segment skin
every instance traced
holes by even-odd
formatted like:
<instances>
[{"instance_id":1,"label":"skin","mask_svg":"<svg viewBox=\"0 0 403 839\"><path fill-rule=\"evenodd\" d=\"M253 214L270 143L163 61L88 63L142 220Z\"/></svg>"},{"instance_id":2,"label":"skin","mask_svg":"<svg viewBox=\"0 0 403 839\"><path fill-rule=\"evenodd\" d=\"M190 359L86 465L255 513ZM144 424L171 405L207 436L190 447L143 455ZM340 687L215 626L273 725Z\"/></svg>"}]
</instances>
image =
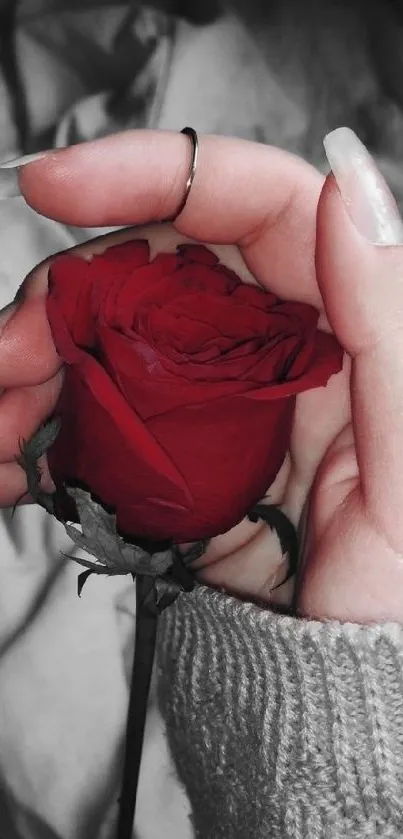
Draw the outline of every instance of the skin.
<instances>
[{"instance_id":1,"label":"skin","mask_svg":"<svg viewBox=\"0 0 403 839\"><path fill-rule=\"evenodd\" d=\"M298 396L290 450L267 500L279 504L295 523L309 499L303 563L296 594L297 611L302 615L362 622L402 620L403 532L401 509L403 502L403 360L403 340L401 327L403 248L372 246L358 234L347 215L332 176L325 179L305 162L276 149L233 139L203 136L196 177L186 208L170 230L164 227L165 247L190 238L235 248L220 253L248 281L254 281L285 298L310 302L320 310L322 328L333 330L346 352L344 367L325 387ZM139 225L171 217L180 203L189 167L189 140L172 132L133 131L59 151L20 169L20 186L25 199L38 212L73 226ZM24 476L14 461L19 437L28 435L52 409L62 382L62 371L41 313L47 286L47 261L31 272L22 285L16 304L0 314L0 387L4 388L0 410L0 506L11 505L24 490ZM199 572L206 583L271 603L288 604L292 594L292 581L272 591L286 574L275 535L261 524L244 523L211 542ZM80 247L84 259L115 241L110 237ZM43 487L51 489L51 480L43 463ZM143 233L125 231L125 237Z\"/></svg>"}]
</instances>

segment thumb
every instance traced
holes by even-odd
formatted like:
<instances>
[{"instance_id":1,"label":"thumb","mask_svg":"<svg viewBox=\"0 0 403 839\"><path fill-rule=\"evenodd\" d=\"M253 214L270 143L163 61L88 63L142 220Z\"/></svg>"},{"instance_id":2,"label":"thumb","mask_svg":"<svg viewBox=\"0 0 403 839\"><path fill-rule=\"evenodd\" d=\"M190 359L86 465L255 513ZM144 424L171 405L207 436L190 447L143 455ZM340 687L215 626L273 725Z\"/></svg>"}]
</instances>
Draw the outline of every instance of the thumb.
<instances>
[{"instance_id":1,"label":"thumb","mask_svg":"<svg viewBox=\"0 0 403 839\"><path fill-rule=\"evenodd\" d=\"M346 428L330 447L318 471L312 493L299 597L299 610L304 614L359 620L402 620L401 600L403 539L403 306L403 226L396 203L370 155L354 134L347 129L338 129L325 139L326 149L333 172L326 180L318 205L316 256L317 277L329 323L351 360L351 400L352 426Z\"/></svg>"},{"instance_id":2,"label":"thumb","mask_svg":"<svg viewBox=\"0 0 403 839\"><path fill-rule=\"evenodd\" d=\"M403 495L403 225L397 206L389 189L368 152L352 131L342 128L327 136L326 146L333 173L327 180L319 202L317 225L317 276L329 322L343 347L352 359L351 384L352 417L362 496L367 508L383 531L393 529L396 534L396 520L401 522L399 549L403 546L403 519L401 515Z\"/></svg>"}]
</instances>

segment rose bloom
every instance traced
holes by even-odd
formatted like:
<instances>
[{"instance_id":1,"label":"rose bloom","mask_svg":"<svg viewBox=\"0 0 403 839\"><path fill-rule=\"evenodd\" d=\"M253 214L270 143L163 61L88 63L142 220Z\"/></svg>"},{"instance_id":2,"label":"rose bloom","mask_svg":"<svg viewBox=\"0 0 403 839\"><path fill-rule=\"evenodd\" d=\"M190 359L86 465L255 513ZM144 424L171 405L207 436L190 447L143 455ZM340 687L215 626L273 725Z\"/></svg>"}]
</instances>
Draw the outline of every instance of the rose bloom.
<instances>
[{"instance_id":1,"label":"rose bloom","mask_svg":"<svg viewBox=\"0 0 403 839\"><path fill-rule=\"evenodd\" d=\"M88 260L71 253L56 258L50 267L47 314L56 348L65 365L64 382L55 412L61 419L61 431L47 458L55 484L82 485L116 513L119 531L132 537L187 542L222 534L241 521L272 483L281 466L290 442L296 394L308 389L325 385L329 377L341 369L342 352L334 337L317 330L318 312L308 304L282 301L269 292L244 283L207 248L199 245L180 245L175 253L160 253L151 261L147 240L132 240L112 247Z\"/></svg>"}]
</instances>

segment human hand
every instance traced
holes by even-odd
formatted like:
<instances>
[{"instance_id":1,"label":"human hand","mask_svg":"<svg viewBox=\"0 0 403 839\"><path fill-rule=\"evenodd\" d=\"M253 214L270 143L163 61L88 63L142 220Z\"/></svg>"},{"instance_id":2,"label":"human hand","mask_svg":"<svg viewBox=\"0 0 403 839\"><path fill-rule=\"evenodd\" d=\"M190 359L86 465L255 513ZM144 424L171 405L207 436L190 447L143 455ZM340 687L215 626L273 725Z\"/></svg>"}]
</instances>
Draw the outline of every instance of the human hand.
<instances>
[{"instance_id":1,"label":"human hand","mask_svg":"<svg viewBox=\"0 0 403 839\"><path fill-rule=\"evenodd\" d=\"M402 312L403 225L395 202L369 155L352 132L342 129L329 135L327 142L328 155L335 177L328 177L321 195L318 210L316 262L318 281L329 322L351 360L351 396L352 420L333 441L320 465L310 498L298 601L300 614L364 622L402 620L403 540L401 510L403 499L402 476L403 341Z\"/></svg>"},{"instance_id":2,"label":"human hand","mask_svg":"<svg viewBox=\"0 0 403 839\"><path fill-rule=\"evenodd\" d=\"M176 225L176 229L163 227L146 234L160 250L175 246L178 241L193 236L203 241L240 244L240 252L235 248L220 255L247 281L256 280L284 298L304 300L320 308L321 303L315 279L314 259L315 215L322 177L307 164L281 151L239 141L208 137L202 139L202 152L195 182L186 208ZM181 136L158 132L134 132L51 154L49 158L21 169L21 186L30 204L42 212L80 226L121 224L171 216L180 202L188 165L187 141ZM317 466L330 440L348 419L348 398L346 373L333 377L328 386L298 397L290 452L270 492L269 503L279 503L296 523ZM20 291L17 310L9 314L2 338L4 369L0 377L9 376L7 383L31 388L28 395L37 398L38 385L46 389L46 413L51 413L61 386L62 375L43 313L49 260L29 274ZM268 599L273 586L285 578L286 570L276 536L264 524L244 521L229 533L212 540L203 561L206 567L198 573L212 585L222 585L238 593ZM2 483L9 496L0 502L9 503L25 490L23 471L8 457L8 476ZM27 438L39 420L28 419L33 413L26 409L24 419L31 427L22 427L22 411L15 411L9 423L16 430L10 446L12 453L19 435ZM105 238L79 248L83 255L106 248L114 239ZM121 168L121 159L135 160L133 174ZM144 231L125 231L113 235L118 238L144 235ZM44 488L51 483L44 464ZM137 185L133 196L126 186L132 181ZM97 189L103 171L102 190ZM241 207L235 198L242 193ZM313 420L320 412L320 425Z\"/></svg>"}]
</instances>

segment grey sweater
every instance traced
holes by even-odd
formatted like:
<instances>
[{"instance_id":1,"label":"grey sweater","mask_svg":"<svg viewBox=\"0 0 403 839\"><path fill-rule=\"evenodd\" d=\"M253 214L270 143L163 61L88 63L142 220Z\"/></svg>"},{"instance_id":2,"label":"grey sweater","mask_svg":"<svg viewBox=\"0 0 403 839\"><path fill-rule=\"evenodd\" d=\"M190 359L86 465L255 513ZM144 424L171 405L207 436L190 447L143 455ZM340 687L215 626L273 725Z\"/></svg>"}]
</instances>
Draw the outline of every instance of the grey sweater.
<instances>
[{"instance_id":1,"label":"grey sweater","mask_svg":"<svg viewBox=\"0 0 403 839\"><path fill-rule=\"evenodd\" d=\"M403 837L403 627L394 624L366 626L304 620L282 616L199 585L192 593L183 594L161 615L158 644L159 699L177 769L191 802L196 839L366 839Z\"/></svg>"}]
</instances>

